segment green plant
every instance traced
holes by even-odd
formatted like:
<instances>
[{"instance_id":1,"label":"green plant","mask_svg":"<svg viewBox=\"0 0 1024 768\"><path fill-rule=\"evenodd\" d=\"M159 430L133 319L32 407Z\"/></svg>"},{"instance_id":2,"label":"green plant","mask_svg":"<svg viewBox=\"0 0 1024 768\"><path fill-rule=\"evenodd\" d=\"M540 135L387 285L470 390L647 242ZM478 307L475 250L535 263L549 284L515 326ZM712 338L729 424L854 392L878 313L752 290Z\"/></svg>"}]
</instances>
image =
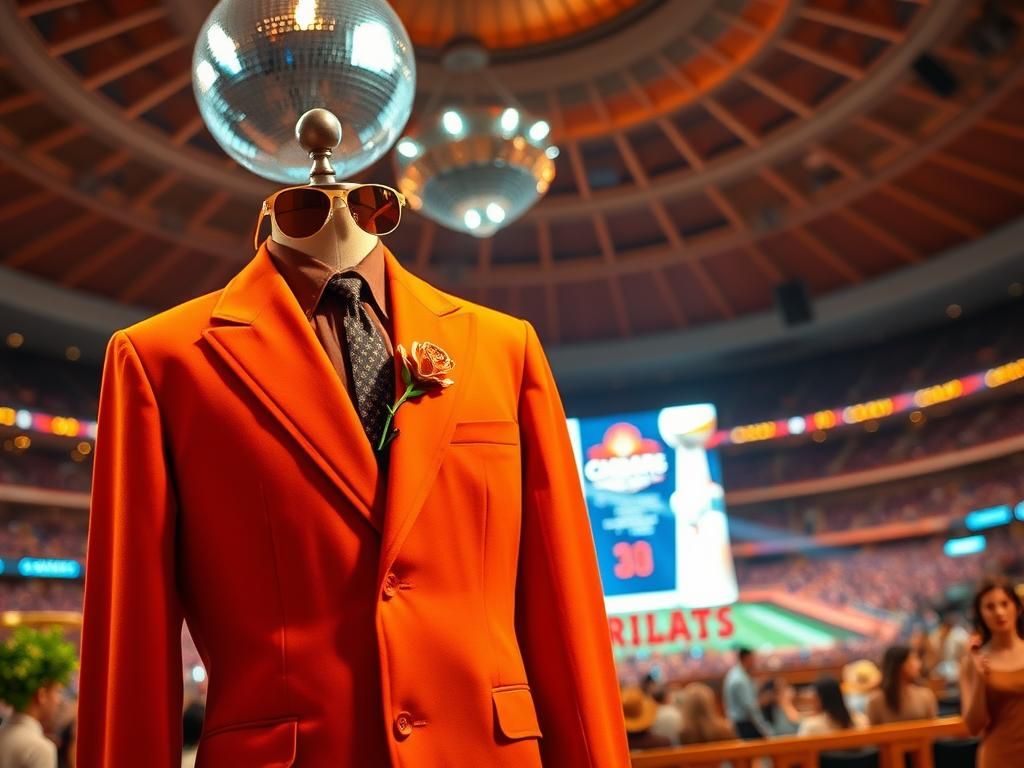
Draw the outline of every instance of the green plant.
<instances>
[{"instance_id":1,"label":"green plant","mask_svg":"<svg viewBox=\"0 0 1024 768\"><path fill-rule=\"evenodd\" d=\"M63 631L56 627L42 631L27 627L19 627L0 646L0 698L18 711L24 710L39 689L55 683L66 685L78 664L76 648L64 639Z\"/></svg>"}]
</instances>

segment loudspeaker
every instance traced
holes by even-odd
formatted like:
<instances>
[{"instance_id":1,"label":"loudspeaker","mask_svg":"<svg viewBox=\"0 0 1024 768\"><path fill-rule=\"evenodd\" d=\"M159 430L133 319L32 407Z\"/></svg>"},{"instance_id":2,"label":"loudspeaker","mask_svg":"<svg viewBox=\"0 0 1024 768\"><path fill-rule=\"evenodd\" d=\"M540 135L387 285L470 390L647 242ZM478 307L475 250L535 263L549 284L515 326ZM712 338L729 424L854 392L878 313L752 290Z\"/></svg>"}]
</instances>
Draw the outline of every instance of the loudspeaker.
<instances>
[{"instance_id":1,"label":"loudspeaker","mask_svg":"<svg viewBox=\"0 0 1024 768\"><path fill-rule=\"evenodd\" d=\"M795 279L776 285L775 290L775 303L785 325L792 326L810 322L813 318L813 311L805 283L801 280Z\"/></svg>"},{"instance_id":2,"label":"loudspeaker","mask_svg":"<svg viewBox=\"0 0 1024 768\"><path fill-rule=\"evenodd\" d=\"M924 54L914 61L913 68L915 72L933 91L944 97L950 97L955 93L959 85L955 75L942 61L928 54Z\"/></svg>"}]
</instances>

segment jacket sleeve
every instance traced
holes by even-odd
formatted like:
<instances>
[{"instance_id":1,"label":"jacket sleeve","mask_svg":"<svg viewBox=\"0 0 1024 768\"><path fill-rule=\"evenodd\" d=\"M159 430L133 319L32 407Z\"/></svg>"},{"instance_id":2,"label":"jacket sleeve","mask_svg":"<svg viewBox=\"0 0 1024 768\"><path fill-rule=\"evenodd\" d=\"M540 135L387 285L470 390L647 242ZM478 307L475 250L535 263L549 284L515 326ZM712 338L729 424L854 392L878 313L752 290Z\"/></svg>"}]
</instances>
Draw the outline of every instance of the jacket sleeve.
<instances>
[{"instance_id":1,"label":"jacket sleeve","mask_svg":"<svg viewBox=\"0 0 1024 768\"><path fill-rule=\"evenodd\" d=\"M181 639L183 616L175 582L175 502L164 451L163 430L154 392L130 338L122 330L113 335L107 347L101 387L87 546L79 691L77 768L177 768L181 763L183 681Z\"/></svg>"},{"instance_id":2,"label":"jacket sleeve","mask_svg":"<svg viewBox=\"0 0 1024 768\"><path fill-rule=\"evenodd\" d=\"M569 768L624 768L630 765L622 710L593 539L562 405L549 366L533 327L526 323L526 347L519 413L523 460L523 513L516 610L517 632L543 735L541 746L544 764Z\"/></svg>"}]
</instances>

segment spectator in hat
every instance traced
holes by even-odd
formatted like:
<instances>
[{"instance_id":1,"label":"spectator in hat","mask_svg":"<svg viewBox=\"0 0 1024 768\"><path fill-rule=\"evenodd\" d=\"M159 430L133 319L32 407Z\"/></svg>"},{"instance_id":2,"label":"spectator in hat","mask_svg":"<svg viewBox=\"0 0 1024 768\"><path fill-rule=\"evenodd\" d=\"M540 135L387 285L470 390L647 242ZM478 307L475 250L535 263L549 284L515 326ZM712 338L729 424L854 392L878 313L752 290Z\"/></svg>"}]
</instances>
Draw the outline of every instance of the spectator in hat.
<instances>
[{"instance_id":1,"label":"spectator in hat","mask_svg":"<svg viewBox=\"0 0 1024 768\"><path fill-rule=\"evenodd\" d=\"M841 685L845 703L851 713L860 713L866 715L868 702L872 693L881 685L882 675L877 665L868 659L861 659L846 664L842 669L842 681Z\"/></svg>"},{"instance_id":2,"label":"spectator in hat","mask_svg":"<svg viewBox=\"0 0 1024 768\"><path fill-rule=\"evenodd\" d=\"M651 732L656 717L658 705L653 699L645 695L641 689L635 688L628 688L622 692L622 704L628 743L630 750L638 750L658 748L671 746L671 742L667 737L657 735Z\"/></svg>"}]
</instances>

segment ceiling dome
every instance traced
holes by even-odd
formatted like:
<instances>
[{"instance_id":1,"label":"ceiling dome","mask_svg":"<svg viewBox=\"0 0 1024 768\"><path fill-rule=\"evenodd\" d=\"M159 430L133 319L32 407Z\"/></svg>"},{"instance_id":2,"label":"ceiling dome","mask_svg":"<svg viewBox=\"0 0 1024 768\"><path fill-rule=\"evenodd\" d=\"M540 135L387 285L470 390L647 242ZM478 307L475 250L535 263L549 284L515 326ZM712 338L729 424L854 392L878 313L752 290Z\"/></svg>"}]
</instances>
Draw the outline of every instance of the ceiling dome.
<instances>
[{"instance_id":1,"label":"ceiling dome","mask_svg":"<svg viewBox=\"0 0 1024 768\"><path fill-rule=\"evenodd\" d=\"M581 349L624 341L653 345L666 335L731 329L773 310L777 285L801 279L814 302L843 295L934 263L953 248L994 236L1024 214L1024 23L1018 4L1006 2L840 2L836 0L697 0L657 2L578 0L447 2L393 0L417 48L417 94L412 119L447 106L431 102L442 79L441 48L455 35L474 35L493 49L490 71L520 109L551 124L550 141L560 149L547 197L490 239L453 232L412 211L386 244L415 271L455 294L531 320L546 343ZM5 229L4 266L121 304L156 310L221 287L248 260L259 202L277 187L253 176L226 156L204 127L191 88L191 46L213 3L188 0L121 0L117 2L0 2L0 156L6 183L0 187L0 219ZM395 184L394 159L389 154L356 178ZM482 77L464 86L467 103L494 103L493 83ZM561 14L556 22L536 23L543 13Z\"/></svg>"}]
</instances>

